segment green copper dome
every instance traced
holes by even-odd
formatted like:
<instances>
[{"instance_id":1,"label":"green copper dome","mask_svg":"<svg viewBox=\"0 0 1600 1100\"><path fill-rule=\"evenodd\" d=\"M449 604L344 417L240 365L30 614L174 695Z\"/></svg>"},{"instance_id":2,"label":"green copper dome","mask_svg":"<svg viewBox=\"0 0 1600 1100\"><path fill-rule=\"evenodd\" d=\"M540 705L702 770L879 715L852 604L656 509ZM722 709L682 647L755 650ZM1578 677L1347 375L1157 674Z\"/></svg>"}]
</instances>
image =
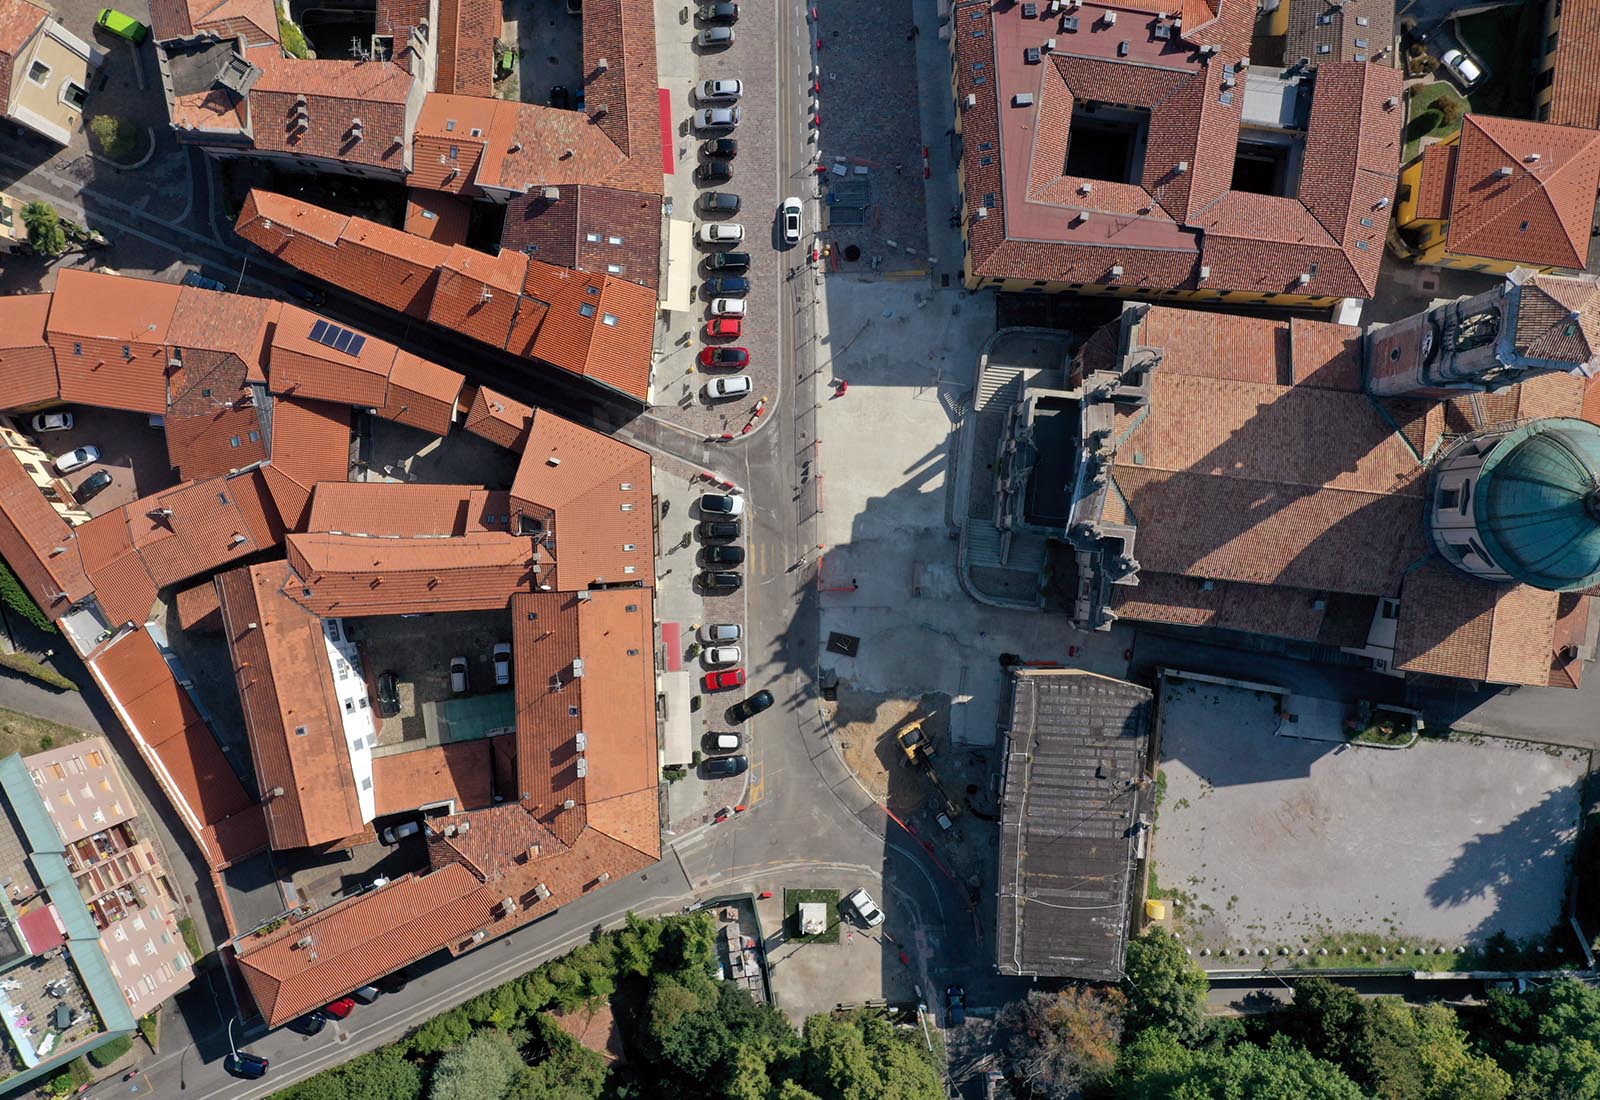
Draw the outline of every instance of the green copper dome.
<instances>
[{"instance_id":1,"label":"green copper dome","mask_svg":"<svg viewBox=\"0 0 1600 1100\"><path fill-rule=\"evenodd\" d=\"M1542 589L1562 591L1585 588L1600 583L1600 427L1582 420L1561 418L1535 421L1507 435L1490 452L1479 475L1474 506L1476 527L1494 561L1516 580Z\"/></svg>"}]
</instances>

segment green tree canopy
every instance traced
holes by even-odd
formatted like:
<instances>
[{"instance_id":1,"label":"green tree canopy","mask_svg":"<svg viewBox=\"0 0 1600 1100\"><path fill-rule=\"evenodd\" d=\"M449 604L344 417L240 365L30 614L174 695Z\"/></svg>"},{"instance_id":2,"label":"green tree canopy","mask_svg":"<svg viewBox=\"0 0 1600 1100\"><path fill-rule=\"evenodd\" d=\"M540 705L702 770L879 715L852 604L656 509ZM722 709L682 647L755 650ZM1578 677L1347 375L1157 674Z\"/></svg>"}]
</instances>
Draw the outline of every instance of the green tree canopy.
<instances>
[{"instance_id":1,"label":"green tree canopy","mask_svg":"<svg viewBox=\"0 0 1600 1100\"><path fill-rule=\"evenodd\" d=\"M67 239L58 214L51 204L44 202L33 202L25 205L21 213L30 243L39 255L50 257L58 256L66 250Z\"/></svg>"},{"instance_id":2,"label":"green tree canopy","mask_svg":"<svg viewBox=\"0 0 1600 1100\"><path fill-rule=\"evenodd\" d=\"M1208 983L1205 973L1188 955L1182 944L1163 928L1156 925L1129 944L1123 985L1128 999L1125 1021L1129 1031L1136 1032L1151 1027L1164 1028L1183 1041L1191 1042L1198 1038L1204 1021L1205 999Z\"/></svg>"},{"instance_id":3,"label":"green tree canopy","mask_svg":"<svg viewBox=\"0 0 1600 1100\"><path fill-rule=\"evenodd\" d=\"M458 1046L443 1054L434 1068L429 1085L429 1100L505 1100L513 1081L523 1067L523 1062L511 1038L504 1031L482 1030L473 1033Z\"/></svg>"},{"instance_id":4,"label":"green tree canopy","mask_svg":"<svg viewBox=\"0 0 1600 1100\"><path fill-rule=\"evenodd\" d=\"M838 1015L815 1014L805 1021L797 1065L799 1084L820 1100L940 1100L945 1094L942 1079L923 1043L921 1031L900 1030L883 1017L871 1013L857 1012Z\"/></svg>"},{"instance_id":5,"label":"green tree canopy","mask_svg":"<svg viewBox=\"0 0 1600 1100\"><path fill-rule=\"evenodd\" d=\"M1381 998L1368 1004L1370 1083L1379 1100L1508 1100L1513 1085L1510 1076L1490 1059L1472 1050L1453 1010L1443 1005L1433 1004L1414 1009L1395 998Z\"/></svg>"},{"instance_id":6,"label":"green tree canopy","mask_svg":"<svg viewBox=\"0 0 1600 1100\"><path fill-rule=\"evenodd\" d=\"M1124 1048L1112 1092L1120 1100L1367 1100L1361 1090L1339 1067L1317 1057L1282 1034L1274 1037L1266 1048L1245 1042L1225 1049L1198 1049L1185 1046L1177 1036L1163 1029L1153 1028L1143 1032Z\"/></svg>"},{"instance_id":7,"label":"green tree canopy","mask_svg":"<svg viewBox=\"0 0 1600 1100\"><path fill-rule=\"evenodd\" d=\"M1281 1019L1281 1030L1304 1046L1314 1055L1339 1065L1353 1078L1362 1082L1370 1082L1372 1061L1367 1006L1354 990L1327 980L1313 977L1300 979L1295 984L1291 1006Z\"/></svg>"},{"instance_id":8,"label":"green tree canopy","mask_svg":"<svg viewBox=\"0 0 1600 1100\"><path fill-rule=\"evenodd\" d=\"M1512 1075L1515 1095L1550 1100L1600 1100L1600 1048L1595 1041L1600 1032L1600 991L1572 979L1562 979L1519 995L1497 992L1489 994L1489 1025L1482 1040L1489 1054Z\"/></svg>"}]
</instances>

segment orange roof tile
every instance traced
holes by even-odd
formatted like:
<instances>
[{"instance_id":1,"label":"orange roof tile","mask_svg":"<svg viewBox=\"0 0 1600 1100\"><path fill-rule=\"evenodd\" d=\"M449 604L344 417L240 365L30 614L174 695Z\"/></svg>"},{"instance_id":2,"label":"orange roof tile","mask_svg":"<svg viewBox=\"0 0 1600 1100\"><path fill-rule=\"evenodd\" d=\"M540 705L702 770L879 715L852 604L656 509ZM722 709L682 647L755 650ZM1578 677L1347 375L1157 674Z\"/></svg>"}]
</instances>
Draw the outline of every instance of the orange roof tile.
<instances>
[{"instance_id":1,"label":"orange roof tile","mask_svg":"<svg viewBox=\"0 0 1600 1100\"><path fill-rule=\"evenodd\" d=\"M44 612L55 620L94 590L84 568L75 531L43 495L10 445L0 445L0 555Z\"/></svg>"},{"instance_id":2,"label":"orange roof tile","mask_svg":"<svg viewBox=\"0 0 1600 1100\"><path fill-rule=\"evenodd\" d=\"M295 848L333 842L361 831L364 827L322 621L285 595L295 581L286 562L278 561L227 572L216 579L222 615L261 791L283 790L283 794L265 799L268 828L274 848Z\"/></svg>"},{"instance_id":3,"label":"orange roof tile","mask_svg":"<svg viewBox=\"0 0 1600 1100\"><path fill-rule=\"evenodd\" d=\"M1492 683L1546 685L1549 679L1560 594L1520 585L1491 585L1466 576L1437 560L1406 576L1396 634L1394 665L1404 670Z\"/></svg>"},{"instance_id":4,"label":"orange roof tile","mask_svg":"<svg viewBox=\"0 0 1600 1100\"><path fill-rule=\"evenodd\" d=\"M269 383L273 393L359 406L380 407L386 402L388 376L398 350L393 344L328 321L298 307L286 305L272 333L269 357ZM342 351L311 336L314 331L325 332L324 340L338 338L357 352ZM348 341L341 333L350 333Z\"/></svg>"},{"instance_id":5,"label":"orange roof tile","mask_svg":"<svg viewBox=\"0 0 1600 1100\"><path fill-rule=\"evenodd\" d=\"M426 805L454 801L458 811L480 809L492 804L490 757L491 746L486 738L473 741L458 742L375 757L373 761L374 790L377 816L402 812Z\"/></svg>"},{"instance_id":6,"label":"orange roof tile","mask_svg":"<svg viewBox=\"0 0 1600 1100\"><path fill-rule=\"evenodd\" d=\"M1448 217L1450 194L1453 187L1456 162L1459 146L1453 143L1431 145L1423 151L1421 176L1417 198L1416 216L1425 219L1444 219Z\"/></svg>"},{"instance_id":7,"label":"orange roof tile","mask_svg":"<svg viewBox=\"0 0 1600 1100\"><path fill-rule=\"evenodd\" d=\"M264 381L269 329L280 317L283 307L281 302L239 294L218 297L219 292L183 286L167 332L167 344L181 352L198 349L230 353L246 365L248 379L253 382Z\"/></svg>"},{"instance_id":8,"label":"orange roof tile","mask_svg":"<svg viewBox=\"0 0 1600 1100\"><path fill-rule=\"evenodd\" d=\"M524 449L531 427L534 409L486 387L480 387L473 394L465 425L466 429L507 449L520 452Z\"/></svg>"},{"instance_id":9,"label":"orange roof tile","mask_svg":"<svg viewBox=\"0 0 1600 1100\"><path fill-rule=\"evenodd\" d=\"M509 514L505 493L493 494L476 486L389 482L339 483L325 482L316 487L305 531L389 537L461 536L473 531L506 530L505 521L485 527L482 514L474 511L474 497L495 495L499 498L496 514Z\"/></svg>"},{"instance_id":10,"label":"orange roof tile","mask_svg":"<svg viewBox=\"0 0 1600 1100\"><path fill-rule=\"evenodd\" d=\"M434 323L501 348L506 346L518 308L528 258L520 252L508 251L494 256L457 244L439 269L435 292L426 318Z\"/></svg>"},{"instance_id":11,"label":"orange roof tile","mask_svg":"<svg viewBox=\"0 0 1600 1100\"><path fill-rule=\"evenodd\" d=\"M533 424L511 492L512 510L544 521L564 589L578 589L597 583L623 583L631 579L647 586L653 584L652 470L649 454L620 441L541 410L534 414Z\"/></svg>"},{"instance_id":12,"label":"orange roof tile","mask_svg":"<svg viewBox=\"0 0 1600 1100\"><path fill-rule=\"evenodd\" d=\"M514 592L530 590L546 578L541 575L539 552L532 539L499 532L479 532L453 537L381 538L313 532L292 534L287 538L289 561L300 581L290 595L298 602L321 615L375 615L505 608Z\"/></svg>"},{"instance_id":13,"label":"orange roof tile","mask_svg":"<svg viewBox=\"0 0 1600 1100\"><path fill-rule=\"evenodd\" d=\"M397 355L389 376L389 385L386 403L378 409L378 415L438 435L446 435L454 422L458 401L466 379L459 373L402 350Z\"/></svg>"},{"instance_id":14,"label":"orange roof tile","mask_svg":"<svg viewBox=\"0 0 1600 1100\"><path fill-rule=\"evenodd\" d=\"M181 484L131 503L92 522L114 517L128 529L130 542L158 587L164 587L211 570L238 558L268 550L280 543L283 533L279 517L259 472L249 472ZM117 544L108 537L106 546Z\"/></svg>"},{"instance_id":15,"label":"orange roof tile","mask_svg":"<svg viewBox=\"0 0 1600 1100\"><path fill-rule=\"evenodd\" d=\"M9 409L59 399L60 389L54 353L46 339L46 322L51 306L52 294L43 293L0 297L0 408Z\"/></svg>"},{"instance_id":16,"label":"orange roof tile","mask_svg":"<svg viewBox=\"0 0 1600 1100\"><path fill-rule=\"evenodd\" d=\"M10 105L12 74L17 56L38 27L49 15L48 10L25 0L0 0L0 103Z\"/></svg>"},{"instance_id":17,"label":"orange roof tile","mask_svg":"<svg viewBox=\"0 0 1600 1100\"><path fill-rule=\"evenodd\" d=\"M97 600L109 623L120 625L125 623L143 624L149 617L156 599L158 587L134 545L123 510L116 509L79 526L77 533L84 566L95 586Z\"/></svg>"},{"instance_id":18,"label":"orange roof tile","mask_svg":"<svg viewBox=\"0 0 1600 1100\"><path fill-rule=\"evenodd\" d=\"M1600 126L1600 0L1572 0L1563 3L1551 70L1552 77L1549 121L1561 125L1593 129Z\"/></svg>"},{"instance_id":19,"label":"orange roof tile","mask_svg":"<svg viewBox=\"0 0 1600 1100\"><path fill-rule=\"evenodd\" d=\"M286 527L291 530L300 528L312 489L322 481L347 481L349 476L351 431L350 409L346 406L279 396L273 402L272 425L272 457L267 481Z\"/></svg>"},{"instance_id":20,"label":"orange roof tile","mask_svg":"<svg viewBox=\"0 0 1600 1100\"><path fill-rule=\"evenodd\" d=\"M412 187L408 195L404 228L407 233L447 245L464 243L468 234L472 203L468 200L440 191L423 190L415 181L416 173L411 176Z\"/></svg>"},{"instance_id":21,"label":"orange roof tile","mask_svg":"<svg viewBox=\"0 0 1600 1100\"><path fill-rule=\"evenodd\" d=\"M168 331L184 289L176 284L105 274L68 267L59 271L48 323L50 332L66 336L83 336L119 341L162 345L168 343Z\"/></svg>"},{"instance_id":22,"label":"orange roof tile","mask_svg":"<svg viewBox=\"0 0 1600 1100\"><path fill-rule=\"evenodd\" d=\"M219 595L213 582L207 581L177 592L175 602L181 628L186 631L209 633L220 632L222 628Z\"/></svg>"},{"instance_id":23,"label":"orange roof tile","mask_svg":"<svg viewBox=\"0 0 1600 1100\"><path fill-rule=\"evenodd\" d=\"M263 70L249 97L254 147L304 157L317 157L390 170L398 176L404 171L404 157L407 141L406 106L414 77L393 61L303 60L287 57L276 44L249 49L247 59Z\"/></svg>"}]
</instances>

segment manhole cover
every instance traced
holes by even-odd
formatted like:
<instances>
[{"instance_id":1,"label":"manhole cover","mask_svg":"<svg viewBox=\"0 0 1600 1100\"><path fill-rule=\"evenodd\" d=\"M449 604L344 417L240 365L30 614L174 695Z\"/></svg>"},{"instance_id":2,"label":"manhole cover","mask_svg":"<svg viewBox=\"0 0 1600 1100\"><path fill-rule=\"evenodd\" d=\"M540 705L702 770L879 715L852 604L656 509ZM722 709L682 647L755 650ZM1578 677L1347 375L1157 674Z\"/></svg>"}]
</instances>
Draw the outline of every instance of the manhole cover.
<instances>
[{"instance_id":1,"label":"manhole cover","mask_svg":"<svg viewBox=\"0 0 1600 1100\"><path fill-rule=\"evenodd\" d=\"M846 246L843 250L843 258L847 261L853 262L859 260L861 253L860 247L852 244Z\"/></svg>"},{"instance_id":2,"label":"manhole cover","mask_svg":"<svg viewBox=\"0 0 1600 1100\"><path fill-rule=\"evenodd\" d=\"M830 632L827 647L828 651L852 657L856 656L860 641L859 637L837 632Z\"/></svg>"}]
</instances>

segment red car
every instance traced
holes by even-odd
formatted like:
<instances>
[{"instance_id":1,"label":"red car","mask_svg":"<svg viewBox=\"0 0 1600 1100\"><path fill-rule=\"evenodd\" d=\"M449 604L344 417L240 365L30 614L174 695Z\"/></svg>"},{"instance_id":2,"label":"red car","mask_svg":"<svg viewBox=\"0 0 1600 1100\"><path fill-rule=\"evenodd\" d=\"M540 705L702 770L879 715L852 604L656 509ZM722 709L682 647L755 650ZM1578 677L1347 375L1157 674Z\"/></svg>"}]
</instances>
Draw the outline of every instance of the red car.
<instances>
[{"instance_id":1,"label":"red car","mask_svg":"<svg viewBox=\"0 0 1600 1100\"><path fill-rule=\"evenodd\" d=\"M705 674L703 682L706 691L712 692L740 687L745 683L745 673L743 669L732 669L710 672Z\"/></svg>"},{"instance_id":2,"label":"red car","mask_svg":"<svg viewBox=\"0 0 1600 1100\"><path fill-rule=\"evenodd\" d=\"M741 319L736 317L722 317L709 320L706 325L706 337L711 338L738 337L741 333Z\"/></svg>"},{"instance_id":3,"label":"red car","mask_svg":"<svg viewBox=\"0 0 1600 1100\"><path fill-rule=\"evenodd\" d=\"M357 1003L350 997L346 996L338 999L324 1006L321 1011L335 1019L342 1020L349 1016Z\"/></svg>"},{"instance_id":4,"label":"red car","mask_svg":"<svg viewBox=\"0 0 1600 1100\"><path fill-rule=\"evenodd\" d=\"M741 347L708 347L703 349L699 356L699 362L702 367L713 368L741 368L749 366L750 358L748 350Z\"/></svg>"}]
</instances>

